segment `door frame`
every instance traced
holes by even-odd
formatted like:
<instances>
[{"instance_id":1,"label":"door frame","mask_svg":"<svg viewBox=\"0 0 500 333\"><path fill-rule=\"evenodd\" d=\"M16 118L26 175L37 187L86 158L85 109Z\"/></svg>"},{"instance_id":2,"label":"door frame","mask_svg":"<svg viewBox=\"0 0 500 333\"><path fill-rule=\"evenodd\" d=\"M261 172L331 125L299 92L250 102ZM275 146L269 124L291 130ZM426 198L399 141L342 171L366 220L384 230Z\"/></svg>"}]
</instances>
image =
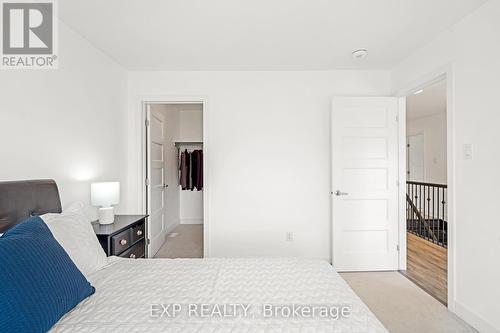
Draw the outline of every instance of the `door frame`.
<instances>
[{"instance_id":1,"label":"door frame","mask_svg":"<svg viewBox=\"0 0 500 333\"><path fill-rule=\"evenodd\" d=\"M447 273L448 274L447 289L448 298L447 303L448 308L451 312L455 312L455 306L456 284L455 279L456 273L455 269L456 265L455 258L456 249L455 216L455 190L455 166L456 150L455 127L453 66L450 64L437 69L435 71L423 76L395 92L394 96L399 97L399 157L399 167L400 183L399 196L400 208L399 213L400 237L399 265L400 270L406 270L407 245L406 236L406 186L403 185L406 181L406 97L421 89L444 79L446 80L447 108L447 175L448 197L448 222Z\"/></svg>"},{"instance_id":2,"label":"door frame","mask_svg":"<svg viewBox=\"0 0 500 333\"><path fill-rule=\"evenodd\" d=\"M209 151L208 121L208 98L205 96L183 96L161 95L147 95L145 96L139 96L137 101L138 109L141 113L141 130L140 134L141 138L141 169L139 175L142 189L141 194L142 202L141 204L143 213L147 215L147 190L145 182L147 175L147 146L148 142L146 126L147 114L147 105L156 104L202 104L203 134L203 145L204 155L203 176L204 180L203 197L203 257L209 257L211 252L210 247L211 243L210 232L209 196L210 182L207 159ZM149 243L147 247L149 253ZM150 219L148 219L147 228ZM147 256L150 257L150 252Z\"/></svg>"}]
</instances>

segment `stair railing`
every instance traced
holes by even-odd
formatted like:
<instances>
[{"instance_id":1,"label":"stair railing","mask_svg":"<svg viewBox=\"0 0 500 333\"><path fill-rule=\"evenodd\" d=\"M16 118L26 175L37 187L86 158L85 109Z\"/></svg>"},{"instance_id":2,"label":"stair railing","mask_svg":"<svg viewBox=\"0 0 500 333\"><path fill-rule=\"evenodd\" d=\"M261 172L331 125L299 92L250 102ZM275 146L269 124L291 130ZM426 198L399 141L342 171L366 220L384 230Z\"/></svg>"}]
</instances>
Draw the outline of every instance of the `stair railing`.
<instances>
[{"instance_id":1,"label":"stair railing","mask_svg":"<svg viewBox=\"0 0 500 333\"><path fill-rule=\"evenodd\" d=\"M447 185L441 184L407 181L407 231L441 246L447 247Z\"/></svg>"}]
</instances>

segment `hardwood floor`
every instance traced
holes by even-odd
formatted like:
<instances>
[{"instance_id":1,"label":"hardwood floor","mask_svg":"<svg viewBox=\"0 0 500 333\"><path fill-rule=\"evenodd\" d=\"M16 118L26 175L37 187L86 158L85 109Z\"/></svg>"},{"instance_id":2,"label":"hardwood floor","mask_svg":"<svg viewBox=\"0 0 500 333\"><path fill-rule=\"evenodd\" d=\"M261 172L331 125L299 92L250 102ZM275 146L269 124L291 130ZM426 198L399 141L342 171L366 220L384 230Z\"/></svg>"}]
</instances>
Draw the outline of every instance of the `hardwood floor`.
<instances>
[{"instance_id":1,"label":"hardwood floor","mask_svg":"<svg viewBox=\"0 0 500 333\"><path fill-rule=\"evenodd\" d=\"M402 272L406 276L439 301L446 305L447 303L447 249L407 232L407 270Z\"/></svg>"}]
</instances>

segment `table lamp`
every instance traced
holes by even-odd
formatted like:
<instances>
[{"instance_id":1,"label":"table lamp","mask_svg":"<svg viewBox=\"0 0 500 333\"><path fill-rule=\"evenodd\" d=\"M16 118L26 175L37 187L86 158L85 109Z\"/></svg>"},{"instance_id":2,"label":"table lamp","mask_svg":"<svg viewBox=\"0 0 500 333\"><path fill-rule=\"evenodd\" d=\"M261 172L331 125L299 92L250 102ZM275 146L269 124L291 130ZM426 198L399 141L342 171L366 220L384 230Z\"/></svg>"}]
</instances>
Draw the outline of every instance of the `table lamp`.
<instances>
[{"instance_id":1,"label":"table lamp","mask_svg":"<svg viewBox=\"0 0 500 333\"><path fill-rule=\"evenodd\" d=\"M120 182L99 182L97 183L91 183L91 204L94 206L100 206L98 213L99 219L99 224L110 224L114 222L114 207L111 206L118 204L120 199Z\"/></svg>"}]
</instances>

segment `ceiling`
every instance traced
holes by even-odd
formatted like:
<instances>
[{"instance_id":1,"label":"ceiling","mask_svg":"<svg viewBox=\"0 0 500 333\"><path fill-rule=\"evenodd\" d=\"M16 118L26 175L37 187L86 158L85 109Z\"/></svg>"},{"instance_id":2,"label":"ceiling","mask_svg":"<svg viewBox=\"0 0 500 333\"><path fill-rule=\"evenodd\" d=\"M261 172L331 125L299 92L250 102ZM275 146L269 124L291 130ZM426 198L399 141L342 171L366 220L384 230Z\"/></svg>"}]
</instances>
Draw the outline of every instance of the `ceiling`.
<instances>
[{"instance_id":1,"label":"ceiling","mask_svg":"<svg viewBox=\"0 0 500 333\"><path fill-rule=\"evenodd\" d=\"M411 95L407 97L406 114L407 120L412 120L442 113L446 113L447 101L446 80L442 80L427 87L423 88L423 92L415 95Z\"/></svg>"},{"instance_id":2,"label":"ceiling","mask_svg":"<svg viewBox=\"0 0 500 333\"><path fill-rule=\"evenodd\" d=\"M62 21L71 27L126 68L132 70L318 70L341 69L390 69L404 58L485 2L485 0L267 0L86 0L65 0L59 2L59 15ZM368 58L353 60L350 53L357 48L365 48L369 50Z\"/></svg>"}]
</instances>

